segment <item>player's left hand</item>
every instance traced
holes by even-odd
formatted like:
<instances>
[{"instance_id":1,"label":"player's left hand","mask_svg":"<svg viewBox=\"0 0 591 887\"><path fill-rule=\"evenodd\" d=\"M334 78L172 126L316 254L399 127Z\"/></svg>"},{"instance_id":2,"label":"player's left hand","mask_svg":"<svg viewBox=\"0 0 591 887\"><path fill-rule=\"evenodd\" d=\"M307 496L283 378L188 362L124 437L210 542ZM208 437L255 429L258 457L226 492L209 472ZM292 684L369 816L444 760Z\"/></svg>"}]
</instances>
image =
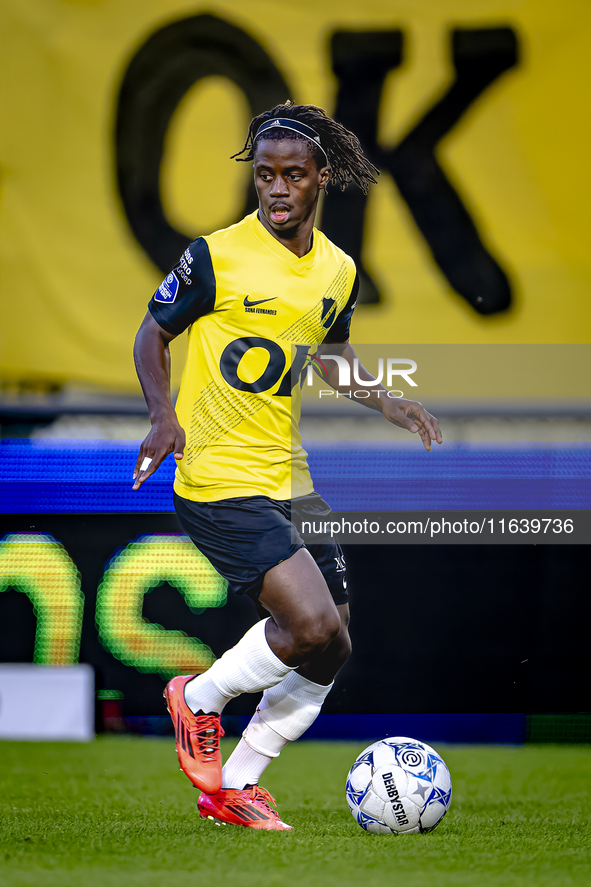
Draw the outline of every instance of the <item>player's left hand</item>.
<instances>
[{"instance_id":1,"label":"player's left hand","mask_svg":"<svg viewBox=\"0 0 591 887\"><path fill-rule=\"evenodd\" d=\"M432 441L442 444L442 436L438 420L424 409L421 403L412 401L402 398L387 398L383 403L383 414L388 421L413 433L419 433L426 450L430 452Z\"/></svg>"}]
</instances>

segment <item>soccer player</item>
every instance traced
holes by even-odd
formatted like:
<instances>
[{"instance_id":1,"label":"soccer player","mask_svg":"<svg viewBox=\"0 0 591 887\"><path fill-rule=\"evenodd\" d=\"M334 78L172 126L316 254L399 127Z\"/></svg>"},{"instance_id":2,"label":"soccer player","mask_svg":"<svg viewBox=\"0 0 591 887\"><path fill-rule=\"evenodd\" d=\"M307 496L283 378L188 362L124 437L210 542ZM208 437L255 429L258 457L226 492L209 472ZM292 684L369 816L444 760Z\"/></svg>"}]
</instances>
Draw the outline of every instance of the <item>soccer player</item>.
<instances>
[{"instance_id":1,"label":"soccer player","mask_svg":"<svg viewBox=\"0 0 591 887\"><path fill-rule=\"evenodd\" d=\"M343 187L352 181L366 193L376 171L363 154L357 138L317 107L286 103L256 117L250 125L242 159L253 162L259 209L237 224L192 242L153 296L135 341L134 358L153 426L141 446L134 475L136 491L171 452L177 461L174 495L175 508L186 533L237 593L250 595L265 616L202 675L176 677L166 686L165 697L175 728L177 752L182 770L200 791L199 814L250 828L285 830L271 796L257 784L265 768L289 742L298 739L315 720L339 670L350 653L345 563L338 543L318 544L301 538L292 521L292 507L300 519L327 519L331 511L314 491L297 426L301 371L315 352L341 355L352 365L355 354L347 340L358 288L354 262L313 226L319 195L331 182ZM420 435L427 450L442 438L437 421L417 402L388 397L384 386L375 384L363 403L383 412L385 419ZM239 694L263 692L263 697L234 752L222 769L220 716L226 704ZM188 328L188 358L175 410L171 404L169 342ZM338 389L336 361L327 381Z\"/></svg>"}]
</instances>

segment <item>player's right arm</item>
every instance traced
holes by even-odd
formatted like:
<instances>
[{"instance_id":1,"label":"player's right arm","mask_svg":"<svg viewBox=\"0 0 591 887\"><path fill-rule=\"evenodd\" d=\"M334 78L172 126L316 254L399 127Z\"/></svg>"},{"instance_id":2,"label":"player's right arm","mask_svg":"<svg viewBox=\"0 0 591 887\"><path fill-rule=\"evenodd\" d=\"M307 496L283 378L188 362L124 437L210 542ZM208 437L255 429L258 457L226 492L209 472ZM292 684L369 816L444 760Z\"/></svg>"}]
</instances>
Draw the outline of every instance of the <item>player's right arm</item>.
<instances>
[{"instance_id":1,"label":"player's right arm","mask_svg":"<svg viewBox=\"0 0 591 887\"><path fill-rule=\"evenodd\" d=\"M134 359L136 370L149 411L151 423L151 430L141 445L133 476L134 481L133 490L138 490L143 482L154 473L167 455L173 451L175 459L182 459L185 443L185 434L178 421L171 398L169 344L176 336L163 329L154 319L148 310L136 336L134 346ZM146 458L151 460L145 470L140 470Z\"/></svg>"},{"instance_id":2,"label":"player's right arm","mask_svg":"<svg viewBox=\"0 0 591 887\"><path fill-rule=\"evenodd\" d=\"M170 360L169 343L200 318L215 309L216 283L209 248L204 238L198 238L185 250L178 263L158 288L149 303L148 310L136 337L134 347L134 358L137 372L148 407L152 424L150 432L141 445L135 469L133 490L138 490L143 482L153 474L169 453L174 453L175 459L182 459L185 445L185 434L179 423L172 403L170 385ZM151 460L143 471L144 460Z\"/></svg>"}]
</instances>

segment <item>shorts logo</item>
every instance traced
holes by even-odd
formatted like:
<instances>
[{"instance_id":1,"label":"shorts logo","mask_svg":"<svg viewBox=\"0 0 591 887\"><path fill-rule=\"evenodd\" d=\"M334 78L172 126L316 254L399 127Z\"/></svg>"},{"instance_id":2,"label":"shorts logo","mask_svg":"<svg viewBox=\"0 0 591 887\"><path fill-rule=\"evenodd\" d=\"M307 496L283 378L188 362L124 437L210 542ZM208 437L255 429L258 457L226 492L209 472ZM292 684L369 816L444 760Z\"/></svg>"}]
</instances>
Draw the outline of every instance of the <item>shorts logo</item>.
<instances>
[{"instance_id":1,"label":"shorts logo","mask_svg":"<svg viewBox=\"0 0 591 887\"><path fill-rule=\"evenodd\" d=\"M154 296L155 301L166 303L172 303L176 298L179 288L179 281L175 273L171 272L167 276L163 282L162 282Z\"/></svg>"},{"instance_id":2,"label":"shorts logo","mask_svg":"<svg viewBox=\"0 0 591 887\"><path fill-rule=\"evenodd\" d=\"M346 565L344 555L341 555L334 557L336 564L336 572L346 572Z\"/></svg>"}]
</instances>

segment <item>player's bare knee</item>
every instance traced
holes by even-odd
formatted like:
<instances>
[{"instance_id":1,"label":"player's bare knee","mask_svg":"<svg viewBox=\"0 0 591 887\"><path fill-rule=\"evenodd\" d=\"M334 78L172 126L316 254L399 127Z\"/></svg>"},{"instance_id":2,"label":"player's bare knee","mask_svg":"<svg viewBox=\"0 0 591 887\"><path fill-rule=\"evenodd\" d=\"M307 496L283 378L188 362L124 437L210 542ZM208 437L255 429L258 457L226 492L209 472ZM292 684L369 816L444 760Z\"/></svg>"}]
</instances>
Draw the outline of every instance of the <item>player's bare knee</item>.
<instances>
[{"instance_id":1,"label":"player's bare knee","mask_svg":"<svg viewBox=\"0 0 591 887\"><path fill-rule=\"evenodd\" d=\"M304 661L313 657L324 651L335 639L339 634L341 626L338 614L328 611L314 616L300 623L294 637L297 648Z\"/></svg>"},{"instance_id":2,"label":"player's bare knee","mask_svg":"<svg viewBox=\"0 0 591 887\"><path fill-rule=\"evenodd\" d=\"M323 642L326 641L326 646L334 642L339 636L342 629L341 621L337 611L335 610L334 612L330 611L324 614L323 615L320 626Z\"/></svg>"},{"instance_id":3,"label":"player's bare knee","mask_svg":"<svg viewBox=\"0 0 591 887\"><path fill-rule=\"evenodd\" d=\"M346 662L350 655L352 647L350 638L346 628L342 628L338 635L330 645L330 654L331 660L338 670Z\"/></svg>"}]
</instances>

